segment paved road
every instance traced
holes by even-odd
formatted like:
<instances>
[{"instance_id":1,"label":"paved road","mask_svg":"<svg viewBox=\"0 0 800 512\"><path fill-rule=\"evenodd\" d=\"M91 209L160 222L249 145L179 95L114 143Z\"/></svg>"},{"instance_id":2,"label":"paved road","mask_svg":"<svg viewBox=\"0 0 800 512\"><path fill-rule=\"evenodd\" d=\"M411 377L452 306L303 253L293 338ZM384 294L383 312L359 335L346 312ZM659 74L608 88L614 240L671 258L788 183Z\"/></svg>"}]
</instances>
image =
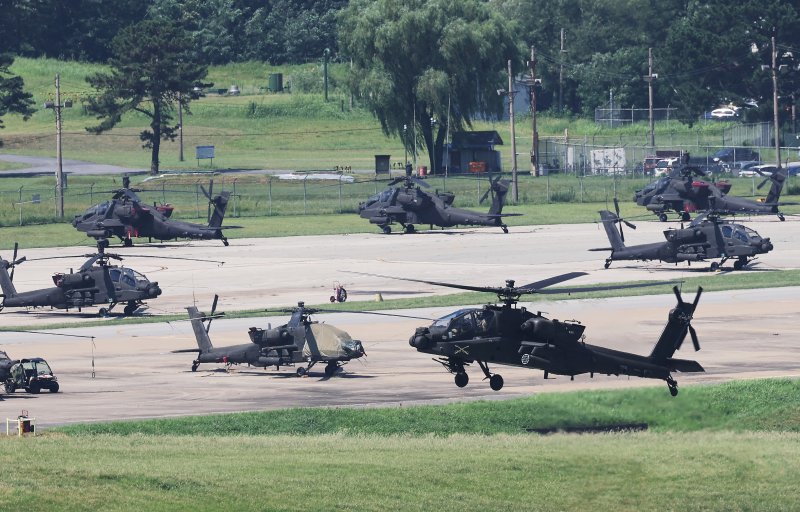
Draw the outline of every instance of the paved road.
<instances>
[{"instance_id":1,"label":"paved road","mask_svg":"<svg viewBox=\"0 0 800 512\"><path fill-rule=\"evenodd\" d=\"M70 331L95 336L96 378L91 378L92 345L89 340L0 333L0 347L16 357L39 355L50 360L61 378L64 394L31 396L20 392L0 403L0 420L27 408L42 424L267 409L304 405L375 405L521 396L547 389L575 389L589 387L622 387L661 383L632 378L587 378L542 380L541 372L502 367L507 386L499 393L492 393L473 368L469 387L456 389L451 377L425 355L418 354L406 344L415 327L426 321L344 314L318 318L340 326L364 341L369 355L364 363L352 362L342 376L326 379L319 374L303 379L292 377L293 373L243 369L230 373L207 367L195 373L189 371L192 354L169 354L170 350L195 346L187 322L120 327L111 319L97 319L98 327ZM509 277L523 283L578 269L590 273L573 284L641 279L677 279L699 273L699 266L621 265L602 270L603 255L585 249L605 245L604 232L592 224L519 228L504 236L499 230L484 229L386 236L377 234L237 240L228 248L214 242L175 243L135 248L136 253L227 260L225 265L174 260L125 260L164 286L164 296L152 304L152 310L178 312L195 300L204 308L215 292L221 295L220 310L289 305L300 299L313 304L327 301L334 279L345 283L352 299L374 300L375 295L412 297L452 291L425 285L345 273L349 270L482 285L500 285ZM770 290L706 293L694 321L704 350L695 355L687 346L681 357L696 357L709 373L679 377L680 383L712 381L751 376L797 375L800 348L798 287ZM575 318L587 325L588 342L649 354L675 301L671 295L636 298L556 302L540 301L527 305L562 320ZM762 219L752 225L775 241L776 251L762 258L761 271L797 267L800 222ZM17 269L15 283L20 291L48 285L50 273L81 265L82 257L72 260L29 261ZM218 346L245 342L247 327L285 322L281 319L215 320L211 337ZM0 316L3 325L40 325L66 319L65 312L11 313L6 309ZM651 241L665 226L643 222L628 242ZM81 253L75 247L24 251L27 257ZM417 315L434 318L453 308L415 311ZM664 385L664 400L671 399ZM718 280L736 274L719 274Z\"/></svg>"},{"instance_id":2,"label":"paved road","mask_svg":"<svg viewBox=\"0 0 800 512\"><path fill-rule=\"evenodd\" d=\"M26 175L30 176L55 173L57 164L56 158L46 157L37 157L7 154L0 154L0 161L24 164L29 167L0 172L0 177L11 175L17 176ZM84 175L131 174L131 175L149 172L149 169L137 168L129 168L118 166L66 159L62 161L62 171L67 174Z\"/></svg>"}]
</instances>

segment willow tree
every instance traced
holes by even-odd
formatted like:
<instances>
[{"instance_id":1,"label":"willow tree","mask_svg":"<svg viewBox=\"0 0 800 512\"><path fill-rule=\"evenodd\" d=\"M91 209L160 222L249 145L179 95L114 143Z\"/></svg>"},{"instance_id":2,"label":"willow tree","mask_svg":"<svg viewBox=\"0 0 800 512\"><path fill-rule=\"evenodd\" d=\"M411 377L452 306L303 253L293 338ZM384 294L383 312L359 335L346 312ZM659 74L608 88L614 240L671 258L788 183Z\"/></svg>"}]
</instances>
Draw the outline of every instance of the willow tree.
<instances>
[{"instance_id":1,"label":"willow tree","mask_svg":"<svg viewBox=\"0 0 800 512\"><path fill-rule=\"evenodd\" d=\"M434 2L423 0L352 0L340 15L338 29L341 58L353 62L348 86L379 120L385 134L401 136L407 148L426 147L433 163L433 155L441 155L448 124L451 133L470 127L476 116L485 113L500 113L503 99L495 92L507 84L506 70L508 58L519 62L520 54L515 45L510 24L489 3L478 0L445 0ZM418 139L412 141L415 131Z\"/></svg>"},{"instance_id":2,"label":"willow tree","mask_svg":"<svg viewBox=\"0 0 800 512\"><path fill-rule=\"evenodd\" d=\"M100 133L111 129L119 123L124 115L131 112L140 113L150 120L149 128L139 133L145 148L151 149L151 173L157 173L159 168L159 153L161 140L174 140L179 125L172 123L178 107L186 108L194 95L194 89L206 75L208 69L205 65L197 63L191 40L187 32L167 20L145 20L122 30L112 43L111 73L92 74L85 79L99 92L97 96L90 98L88 108L101 122L97 125L86 129L93 133Z\"/></svg>"}]
</instances>

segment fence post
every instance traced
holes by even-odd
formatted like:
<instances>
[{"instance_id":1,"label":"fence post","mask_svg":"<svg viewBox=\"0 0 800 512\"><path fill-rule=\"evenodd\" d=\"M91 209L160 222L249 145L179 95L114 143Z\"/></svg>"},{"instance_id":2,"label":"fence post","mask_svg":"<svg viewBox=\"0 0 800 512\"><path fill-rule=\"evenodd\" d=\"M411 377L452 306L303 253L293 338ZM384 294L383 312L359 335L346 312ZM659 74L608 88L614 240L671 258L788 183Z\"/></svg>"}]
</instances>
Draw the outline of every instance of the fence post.
<instances>
[{"instance_id":1,"label":"fence post","mask_svg":"<svg viewBox=\"0 0 800 512\"><path fill-rule=\"evenodd\" d=\"M232 191L233 199L233 217L236 218L237 216L237 210L236 189L236 183L238 178L234 178L233 183Z\"/></svg>"},{"instance_id":2,"label":"fence post","mask_svg":"<svg viewBox=\"0 0 800 512\"><path fill-rule=\"evenodd\" d=\"M271 174L268 178L268 216L272 216L272 176Z\"/></svg>"},{"instance_id":3,"label":"fence post","mask_svg":"<svg viewBox=\"0 0 800 512\"><path fill-rule=\"evenodd\" d=\"M580 191L580 203L582 203L584 202L583 198L584 194L584 189L583 176L579 177Z\"/></svg>"},{"instance_id":4,"label":"fence post","mask_svg":"<svg viewBox=\"0 0 800 512\"><path fill-rule=\"evenodd\" d=\"M342 211L342 175L340 172L338 180L339 204L339 212L341 215Z\"/></svg>"},{"instance_id":5,"label":"fence post","mask_svg":"<svg viewBox=\"0 0 800 512\"><path fill-rule=\"evenodd\" d=\"M93 199L93 188L95 184L96 183L91 183L90 186L90 204L92 205L94 204Z\"/></svg>"},{"instance_id":6,"label":"fence post","mask_svg":"<svg viewBox=\"0 0 800 512\"><path fill-rule=\"evenodd\" d=\"M19 210L19 225L21 226L23 225L22 216L22 206L23 208L22 201L22 190L24 186L20 186L19 189L19 200L18 204Z\"/></svg>"},{"instance_id":7,"label":"fence post","mask_svg":"<svg viewBox=\"0 0 800 512\"><path fill-rule=\"evenodd\" d=\"M199 218L199 195L200 191L199 186L199 180L198 180L195 185L196 203L196 217L194 218Z\"/></svg>"},{"instance_id":8,"label":"fence post","mask_svg":"<svg viewBox=\"0 0 800 512\"><path fill-rule=\"evenodd\" d=\"M303 182L303 195L304 215L308 214L307 213L307 186L306 186L308 175L307 173L304 177Z\"/></svg>"}]
</instances>

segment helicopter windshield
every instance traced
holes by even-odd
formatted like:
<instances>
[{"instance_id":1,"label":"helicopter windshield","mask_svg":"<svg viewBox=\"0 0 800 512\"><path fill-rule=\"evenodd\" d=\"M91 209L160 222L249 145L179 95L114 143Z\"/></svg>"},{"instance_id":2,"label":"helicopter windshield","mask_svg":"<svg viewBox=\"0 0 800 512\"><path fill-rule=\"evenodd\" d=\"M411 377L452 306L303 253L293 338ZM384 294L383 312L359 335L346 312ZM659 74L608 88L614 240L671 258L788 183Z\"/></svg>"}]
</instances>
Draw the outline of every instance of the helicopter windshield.
<instances>
[{"instance_id":1,"label":"helicopter windshield","mask_svg":"<svg viewBox=\"0 0 800 512\"><path fill-rule=\"evenodd\" d=\"M742 228L748 237L751 242L759 242L761 241L761 237L756 231L749 228L745 226L742 226Z\"/></svg>"},{"instance_id":2,"label":"helicopter windshield","mask_svg":"<svg viewBox=\"0 0 800 512\"><path fill-rule=\"evenodd\" d=\"M360 343L356 341L346 332L329 324L313 323L307 326L306 332L307 342L303 349L303 355L305 358L315 356L317 351L319 356L326 357L340 357L348 353L346 348L356 351L356 344Z\"/></svg>"},{"instance_id":3,"label":"helicopter windshield","mask_svg":"<svg viewBox=\"0 0 800 512\"><path fill-rule=\"evenodd\" d=\"M137 280L142 280L147 281L145 277L132 269L121 267L114 267L109 270L109 274L112 282L117 283L121 282L126 285L133 287L135 287Z\"/></svg>"},{"instance_id":4,"label":"helicopter windshield","mask_svg":"<svg viewBox=\"0 0 800 512\"><path fill-rule=\"evenodd\" d=\"M453 319L467 315L474 310L472 309L460 309L456 311L438 319L433 322L432 327L448 327Z\"/></svg>"},{"instance_id":5,"label":"helicopter windshield","mask_svg":"<svg viewBox=\"0 0 800 512\"><path fill-rule=\"evenodd\" d=\"M36 375L49 375L53 373L47 362L43 361L26 361L22 365L26 372L27 373L35 372Z\"/></svg>"},{"instance_id":6,"label":"helicopter windshield","mask_svg":"<svg viewBox=\"0 0 800 512\"><path fill-rule=\"evenodd\" d=\"M83 215L83 219L87 219L96 215L102 216L106 214L110 205L110 201L104 201L87 209Z\"/></svg>"}]
</instances>

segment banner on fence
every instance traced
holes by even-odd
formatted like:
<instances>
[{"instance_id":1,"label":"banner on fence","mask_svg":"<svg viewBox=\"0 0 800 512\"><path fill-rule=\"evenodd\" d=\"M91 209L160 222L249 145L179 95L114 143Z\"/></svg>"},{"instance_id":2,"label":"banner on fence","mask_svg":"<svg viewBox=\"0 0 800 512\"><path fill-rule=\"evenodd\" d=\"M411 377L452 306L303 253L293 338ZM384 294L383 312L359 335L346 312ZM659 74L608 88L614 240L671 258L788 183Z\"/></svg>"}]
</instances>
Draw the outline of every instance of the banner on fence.
<instances>
[{"instance_id":1,"label":"banner on fence","mask_svg":"<svg viewBox=\"0 0 800 512\"><path fill-rule=\"evenodd\" d=\"M590 154L591 162L591 169L593 174L624 174L626 165L625 148L608 148L602 149L592 150Z\"/></svg>"}]
</instances>

